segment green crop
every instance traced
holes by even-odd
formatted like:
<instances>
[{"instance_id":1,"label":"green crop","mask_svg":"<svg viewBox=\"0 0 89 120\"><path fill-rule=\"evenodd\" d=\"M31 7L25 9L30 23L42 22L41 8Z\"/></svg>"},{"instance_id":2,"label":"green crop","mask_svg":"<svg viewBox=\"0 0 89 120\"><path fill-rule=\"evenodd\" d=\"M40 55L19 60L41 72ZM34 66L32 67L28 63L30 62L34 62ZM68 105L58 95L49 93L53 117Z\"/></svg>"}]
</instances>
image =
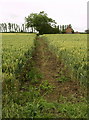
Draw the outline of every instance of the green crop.
<instances>
[{"instance_id":1,"label":"green crop","mask_svg":"<svg viewBox=\"0 0 89 120\"><path fill-rule=\"evenodd\" d=\"M87 81L87 66L88 68L87 63L87 35L85 34L81 35L83 34L55 34L57 35L51 34L53 35L44 35L46 38L46 40L48 44L50 49L57 55L60 60L61 58L64 63L66 67L67 66L70 69L71 73L71 75L76 77L76 78L80 80L81 83L86 83Z\"/></svg>"},{"instance_id":2,"label":"green crop","mask_svg":"<svg viewBox=\"0 0 89 120\"><path fill-rule=\"evenodd\" d=\"M57 102L48 102L44 97L49 93L53 91L56 86L51 85L48 81L49 80L46 80L42 82L40 80L44 78L44 74L39 73L38 69L34 67L35 64L33 59L31 59L33 54L33 58L34 58L34 54L32 53L36 52L34 48L36 47L35 44L38 46L40 45L35 41L36 35L34 34L25 34L13 33L9 34L3 33L2 36L2 45L1 43L2 49L2 75L3 79L2 88L3 95L2 96L2 118L45 118L43 119L50 118L73 118L87 118L87 103L86 99L81 96L81 100L79 103L78 98L76 98L73 93L72 97L71 95L70 95L66 97L60 94ZM49 34L50 35L43 35L46 39L44 40L48 43L49 49L55 53L59 59L63 61L65 65L66 66L70 69L72 74L78 79L82 82L85 83L87 79L87 36L85 35L67 35L61 34L57 35L57 34L53 35ZM63 76L62 70L61 73L61 77L57 78L58 83L63 83L71 79L72 78Z\"/></svg>"},{"instance_id":3,"label":"green crop","mask_svg":"<svg viewBox=\"0 0 89 120\"><path fill-rule=\"evenodd\" d=\"M36 36L35 34L2 34L2 52L3 50L2 59L2 68L3 84L2 83L3 91L3 109L5 109L6 108L8 103L12 101L15 97L15 93L19 91L18 90L20 86L20 81L21 83L23 79L22 77L24 76L19 77L20 73L24 72L26 72L21 70L26 66L26 63L28 59L30 63L31 56L32 58L32 53L34 49L34 40ZM18 79L19 78L21 79Z\"/></svg>"}]
</instances>

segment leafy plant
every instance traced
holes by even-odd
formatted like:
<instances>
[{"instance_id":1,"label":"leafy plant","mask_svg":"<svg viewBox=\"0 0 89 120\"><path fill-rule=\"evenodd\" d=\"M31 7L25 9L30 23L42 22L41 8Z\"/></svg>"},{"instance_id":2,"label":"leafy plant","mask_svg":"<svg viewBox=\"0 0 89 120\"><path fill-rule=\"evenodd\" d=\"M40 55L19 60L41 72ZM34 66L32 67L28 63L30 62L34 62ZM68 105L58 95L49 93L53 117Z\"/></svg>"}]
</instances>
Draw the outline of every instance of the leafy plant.
<instances>
[{"instance_id":1,"label":"leafy plant","mask_svg":"<svg viewBox=\"0 0 89 120\"><path fill-rule=\"evenodd\" d=\"M86 70L87 66L86 67L87 63L87 35L85 34L81 35L83 34L68 34L70 35L63 34L59 34L53 35L55 34L48 35L50 34L45 34L44 36L46 39L46 41L48 45L50 50L54 52L60 59L61 57L61 59L65 65L70 71L71 76L73 76L77 79L81 81L79 82L82 82L83 85L87 84L87 78L86 74L87 72L87 68Z\"/></svg>"},{"instance_id":2,"label":"leafy plant","mask_svg":"<svg viewBox=\"0 0 89 120\"><path fill-rule=\"evenodd\" d=\"M57 81L60 82L65 82L70 80L71 79L65 76L61 76L60 78L57 78Z\"/></svg>"},{"instance_id":3,"label":"leafy plant","mask_svg":"<svg viewBox=\"0 0 89 120\"><path fill-rule=\"evenodd\" d=\"M54 87L55 86L50 85L48 81L49 80L47 80L43 81L40 85L40 89L47 91L52 91Z\"/></svg>"}]
</instances>

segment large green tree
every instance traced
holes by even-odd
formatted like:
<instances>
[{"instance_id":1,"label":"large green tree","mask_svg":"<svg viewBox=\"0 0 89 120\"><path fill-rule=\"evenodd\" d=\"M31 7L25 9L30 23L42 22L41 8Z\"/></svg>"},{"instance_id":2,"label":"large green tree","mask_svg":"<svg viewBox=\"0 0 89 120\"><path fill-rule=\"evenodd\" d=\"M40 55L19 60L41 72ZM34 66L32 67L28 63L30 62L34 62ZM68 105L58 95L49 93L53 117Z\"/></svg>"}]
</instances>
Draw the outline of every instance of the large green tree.
<instances>
[{"instance_id":1,"label":"large green tree","mask_svg":"<svg viewBox=\"0 0 89 120\"><path fill-rule=\"evenodd\" d=\"M32 28L32 32L33 32L33 28L38 31L39 31L39 35L40 34L52 33L53 31L57 31L57 32L59 31L55 29L59 29L55 27L52 26L56 26L56 23L54 19L53 21L53 19L48 17L46 13L43 11L38 14L36 13L32 13L27 17L25 18L26 22L26 26L27 28L31 27Z\"/></svg>"}]
</instances>

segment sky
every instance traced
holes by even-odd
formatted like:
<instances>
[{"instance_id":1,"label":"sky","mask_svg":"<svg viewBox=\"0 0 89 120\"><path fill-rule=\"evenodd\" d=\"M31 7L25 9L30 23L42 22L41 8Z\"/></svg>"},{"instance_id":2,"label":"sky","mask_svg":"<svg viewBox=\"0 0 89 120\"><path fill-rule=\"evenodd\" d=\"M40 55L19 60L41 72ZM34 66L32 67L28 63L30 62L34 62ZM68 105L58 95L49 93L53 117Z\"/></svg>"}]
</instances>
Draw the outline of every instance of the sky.
<instances>
[{"instance_id":1,"label":"sky","mask_svg":"<svg viewBox=\"0 0 89 120\"><path fill-rule=\"evenodd\" d=\"M87 29L89 29L89 2L88 0L87 7Z\"/></svg>"},{"instance_id":2,"label":"sky","mask_svg":"<svg viewBox=\"0 0 89 120\"><path fill-rule=\"evenodd\" d=\"M15 23L19 24L19 25L25 22L25 17L26 17L32 13L39 13L41 11L46 11L44 12L48 14L48 16L56 21L58 25L66 25L71 24L74 31L84 32L87 28L87 0L0 0L0 23L9 23L7 22Z\"/></svg>"}]
</instances>

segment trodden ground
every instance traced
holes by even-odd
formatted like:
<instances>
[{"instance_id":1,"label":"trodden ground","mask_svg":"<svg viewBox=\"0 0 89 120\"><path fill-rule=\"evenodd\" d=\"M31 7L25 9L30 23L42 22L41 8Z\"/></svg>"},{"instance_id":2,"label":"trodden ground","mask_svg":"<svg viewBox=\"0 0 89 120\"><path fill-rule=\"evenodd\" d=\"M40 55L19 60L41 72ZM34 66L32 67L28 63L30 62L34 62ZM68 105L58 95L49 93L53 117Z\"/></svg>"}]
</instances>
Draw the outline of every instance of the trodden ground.
<instances>
[{"instance_id":1,"label":"trodden ground","mask_svg":"<svg viewBox=\"0 0 89 120\"><path fill-rule=\"evenodd\" d=\"M34 67L38 69L39 71L43 76L43 79L42 77L41 82L45 81L49 82L47 83L53 87L53 88L52 92L48 92L48 93L44 95L44 97L48 102L52 102L54 101L59 102L60 100L61 95L65 97L69 97L68 98L72 97L72 96L76 98L75 101L73 101L69 99L68 99L69 101L75 103L73 102L77 102L81 101L81 97L83 97L87 94L84 93L86 93L82 87L81 89L79 82L70 77L71 75L69 73L68 69L66 68L65 67L61 61L61 60L58 59L55 54L54 54L49 50L47 45L44 39L45 38L40 37L38 38L37 39L36 48L35 53L33 58L35 65ZM41 91L42 94L46 93L44 92L46 91Z\"/></svg>"}]
</instances>

